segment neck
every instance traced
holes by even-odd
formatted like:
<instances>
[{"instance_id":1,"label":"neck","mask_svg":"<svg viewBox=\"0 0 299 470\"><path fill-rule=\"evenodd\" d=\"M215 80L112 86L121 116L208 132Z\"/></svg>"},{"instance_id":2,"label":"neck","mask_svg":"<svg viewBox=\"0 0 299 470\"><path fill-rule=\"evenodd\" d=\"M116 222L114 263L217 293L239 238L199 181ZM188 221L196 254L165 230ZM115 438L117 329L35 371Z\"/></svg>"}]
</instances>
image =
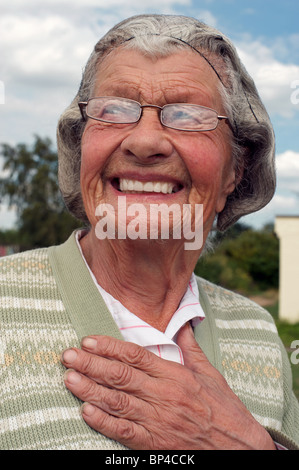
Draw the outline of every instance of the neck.
<instances>
[{"instance_id":1,"label":"neck","mask_svg":"<svg viewBox=\"0 0 299 470\"><path fill-rule=\"evenodd\" d=\"M182 245L177 240L173 241L167 240L167 244L151 240L98 240L92 229L88 234L83 237L80 242L84 256L98 283L115 298L121 302L126 308L156 328L164 331L181 300L186 290L199 255L197 251L186 251Z\"/></svg>"}]
</instances>

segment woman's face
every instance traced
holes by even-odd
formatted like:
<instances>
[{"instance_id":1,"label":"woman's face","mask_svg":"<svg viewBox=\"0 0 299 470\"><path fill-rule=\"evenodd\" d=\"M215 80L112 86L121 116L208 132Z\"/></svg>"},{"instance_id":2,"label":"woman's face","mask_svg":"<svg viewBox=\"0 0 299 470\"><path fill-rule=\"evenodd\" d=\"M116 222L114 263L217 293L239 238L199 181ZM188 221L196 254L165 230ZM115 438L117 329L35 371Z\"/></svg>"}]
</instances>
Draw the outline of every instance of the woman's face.
<instances>
[{"instance_id":1,"label":"woman's face","mask_svg":"<svg viewBox=\"0 0 299 470\"><path fill-rule=\"evenodd\" d=\"M203 225L204 237L208 234L216 214L223 209L228 195L234 190L235 173L231 155L231 134L227 121L220 121L217 128L213 131L201 132L181 131L163 127L159 119L159 109L150 107L143 109L143 115L138 123L130 124L108 124L88 118L82 139L81 185L85 210L92 226L97 224L96 208L101 204L111 204L116 210L116 217L121 216L117 212L119 196L126 196L126 204L138 203L149 209L152 204L177 204L180 208L189 203L193 209L196 204L203 204ZM218 89L219 81L214 71L200 55L186 48L166 57L154 59L145 56L140 52L118 48L106 57L101 65L96 79L93 96L114 96L132 99L139 102L143 105L150 104L161 106L171 103L189 103L201 105L215 109L219 115L225 114ZM149 183L149 193L145 189L145 183ZM150 183L155 185L156 193ZM164 193L162 187L170 192Z\"/></svg>"}]
</instances>

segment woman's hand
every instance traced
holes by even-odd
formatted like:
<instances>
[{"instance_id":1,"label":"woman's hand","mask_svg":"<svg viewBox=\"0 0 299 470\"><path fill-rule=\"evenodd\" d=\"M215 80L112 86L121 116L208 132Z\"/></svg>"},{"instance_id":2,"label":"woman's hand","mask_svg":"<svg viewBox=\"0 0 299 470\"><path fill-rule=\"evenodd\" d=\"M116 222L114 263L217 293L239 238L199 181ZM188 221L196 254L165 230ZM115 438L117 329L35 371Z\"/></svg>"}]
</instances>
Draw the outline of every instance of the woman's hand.
<instances>
[{"instance_id":1,"label":"woman's hand","mask_svg":"<svg viewBox=\"0 0 299 470\"><path fill-rule=\"evenodd\" d=\"M223 377L209 362L195 340L191 328L187 324L178 335L178 344L182 350L185 362L184 366L171 361L164 360L135 344L122 341L106 336L93 336L82 339L82 349L69 349L62 354L62 362L68 369L65 375L65 385L72 393L85 402L82 407L82 416L90 427L132 449L258 449L275 449L274 444L269 434L252 416L243 404L231 390Z\"/></svg>"}]
</instances>

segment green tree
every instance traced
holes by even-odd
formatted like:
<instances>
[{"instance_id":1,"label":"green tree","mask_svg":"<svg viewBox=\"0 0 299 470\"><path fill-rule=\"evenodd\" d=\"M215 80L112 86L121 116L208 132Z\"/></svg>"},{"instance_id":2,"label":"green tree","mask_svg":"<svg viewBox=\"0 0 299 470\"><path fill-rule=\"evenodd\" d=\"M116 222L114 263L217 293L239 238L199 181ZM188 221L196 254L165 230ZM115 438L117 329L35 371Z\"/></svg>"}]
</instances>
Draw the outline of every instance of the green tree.
<instances>
[{"instance_id":1,"label":"green tree","mask_svg":"<svg viewBox=\"0 0 299 470\"><path fill-rule=\"evenodd\" d=\"M248 294L256 291L269 289L278 287L279 269L279 243L277 238L269 226L261 230L255 230L237 223L237 227L233 227L225 234L221 236L217 235L214 238L214 250L208 254L200 258L196 267L196 273L201 276L215 283L227 288Z\"/></svg>"},{"instance_id":2,"label":"green tree","mask_svg":"<svg viewBox=\"0 0 299 470\"><path fill-rule=\"evenodd\" d=\"M27 249L48 246L63 242L74 229L80 226L79 222L67 212L57 184L57 153L53 150L51 140L47 138L42 138L35 136L32 146L24 144L18 144L14 147L7 144L1 144L1 155L4 162L3 166L4 174L0 179L0 203L6 203L17 211L17 220L18 242L23 249Z\"/></svg>"},{"instance_id":3,"label":"green tree","mask_svg":"<svg viewBox=\"0 0 299 470\"><path fill-rule=\"evenodd\" d=\"M258 285L260 289L265 289L268 287L278 288L279 254L279 243L277 238L274 233L267 230L256 231L252 230L247 231L242 233L238 239L227 248L227 252L236 262L241 269L250 275L256 285Z\"/></svg>"}]
</instances>

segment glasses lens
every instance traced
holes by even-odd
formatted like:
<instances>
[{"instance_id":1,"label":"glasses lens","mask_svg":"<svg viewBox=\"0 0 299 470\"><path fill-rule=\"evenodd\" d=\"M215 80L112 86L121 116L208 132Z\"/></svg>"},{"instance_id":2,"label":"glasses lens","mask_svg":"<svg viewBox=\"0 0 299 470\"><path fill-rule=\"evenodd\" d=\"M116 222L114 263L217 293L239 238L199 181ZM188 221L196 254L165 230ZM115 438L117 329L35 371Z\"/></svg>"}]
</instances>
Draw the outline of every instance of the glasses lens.
<instances>
[{"instance_id":1,"label":"glasses lens","mask_svg":"<svg viewBox=\"0 0 299 470\"><path fill-rule=\"evenodd\" d=\"M130 123L137 122L140 116L140 106L137 102L130 100L119 98L108 97L108 98L102 97L97 98L93 98L89 100L86 111L88 116L94 119L106 122L117 123Z\"/></svg>"},{"instance_id":2,"label":"glasses lens","mask_svg":"<svg viewBox=\"0 0 299 470\"><path fill-rule=\"evenodd\" d=\"M191 130L204 131L216 129L218 122L218 117L217 112L211 109L196 105L182 104L171 104L164 107L161 113L162 124L168 127L183 130Z\"/></svg>"}]
</instances>

